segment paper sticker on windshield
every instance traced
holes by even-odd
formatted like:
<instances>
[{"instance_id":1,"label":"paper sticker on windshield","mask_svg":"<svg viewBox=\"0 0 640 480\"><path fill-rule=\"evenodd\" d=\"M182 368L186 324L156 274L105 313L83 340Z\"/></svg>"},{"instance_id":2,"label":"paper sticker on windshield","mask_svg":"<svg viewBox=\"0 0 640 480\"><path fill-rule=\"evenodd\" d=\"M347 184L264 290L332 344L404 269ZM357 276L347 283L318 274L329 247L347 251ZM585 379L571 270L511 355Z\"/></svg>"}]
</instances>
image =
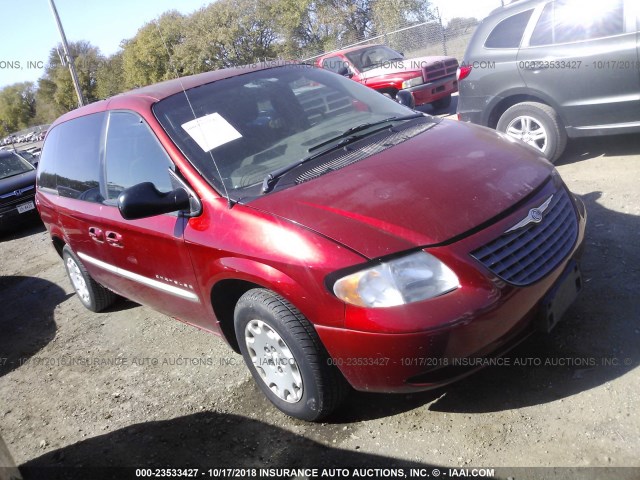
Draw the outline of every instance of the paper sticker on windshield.
<instances>
[{"instance_id":1,"label":"paper sticker on windshield","mask_svg":"<svg viewBox=\"0 0 640 480\"><path fill-rule=\"evenodd\" d=\"M231 141L242 137L242 135L218 113L214 113L198 118L182 124L182 127L201 148L206 152Z\"/></svg>"}]
</instances>

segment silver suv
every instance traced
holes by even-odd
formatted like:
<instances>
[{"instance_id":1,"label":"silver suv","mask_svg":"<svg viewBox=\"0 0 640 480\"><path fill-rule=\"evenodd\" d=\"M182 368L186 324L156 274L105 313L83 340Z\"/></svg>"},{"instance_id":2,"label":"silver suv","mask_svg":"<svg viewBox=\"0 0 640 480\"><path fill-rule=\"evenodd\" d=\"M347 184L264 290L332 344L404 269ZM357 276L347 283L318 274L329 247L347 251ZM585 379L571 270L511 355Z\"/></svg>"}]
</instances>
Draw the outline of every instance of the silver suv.
<instances>
[{"instance_id":1,"label":"silver suv","mask_svg":"<svg viewBox=\"0 0 640 480\"><path fill-rule=\"evenodd\" d=\"M555 161L565 149L567 138L640 132L640 6L638 0L612 0L588 2L581 0L523 0L497 9L481 22L470 42L458 72L459 88L458 119L494 128L538 148L549 161Z\"/></svg>"}]
</instances>

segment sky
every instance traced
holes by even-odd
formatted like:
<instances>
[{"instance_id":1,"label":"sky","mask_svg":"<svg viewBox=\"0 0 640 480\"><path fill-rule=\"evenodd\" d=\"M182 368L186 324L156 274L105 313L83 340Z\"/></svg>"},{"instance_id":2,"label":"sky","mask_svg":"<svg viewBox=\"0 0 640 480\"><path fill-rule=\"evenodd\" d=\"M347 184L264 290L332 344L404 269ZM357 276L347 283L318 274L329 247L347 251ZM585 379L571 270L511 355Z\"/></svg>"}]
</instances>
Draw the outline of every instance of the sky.
<instances>
[{"instance_id":1,"label":"sky","mask_svg":"<svg viewBox=\"0 0 640 480\"><path fill-rule=\"evenodd\" d=\"M121 40L133 37L139 28L168 10L174 9L186 14L190 13L211 2L203 0L54 0L68 41L86 40L99 47L103 55L110 55L118 51ZM60 43L60 37L48 0L2 0L0 4L2 11L2 42L0 42L0 88L13 83L27 81L36 81L43 73L43 68L39 68L47 62L50 50Z\"/></svg>"},{"instance_id":2,"label":"sky","mask_svg":"<svg viewBox=\"0 0 640 480\"><path fill-rule=\"evenodd\" d=\"M121 40L133 37L139 28L168 10L174 9L186 15L211 2L208 0L54 0L69 42L85 40L98 47L104 55L110 55L118 51ZM50 50L61 41L49 4L49 0L2 0L2 41L0 45L0 88L14 83L28 81L35 82L43 74ZM444 21L459 16L482 18L500 4L500 0L431 0L432 5L438 6Z\"/></svg>"}]
</instances>

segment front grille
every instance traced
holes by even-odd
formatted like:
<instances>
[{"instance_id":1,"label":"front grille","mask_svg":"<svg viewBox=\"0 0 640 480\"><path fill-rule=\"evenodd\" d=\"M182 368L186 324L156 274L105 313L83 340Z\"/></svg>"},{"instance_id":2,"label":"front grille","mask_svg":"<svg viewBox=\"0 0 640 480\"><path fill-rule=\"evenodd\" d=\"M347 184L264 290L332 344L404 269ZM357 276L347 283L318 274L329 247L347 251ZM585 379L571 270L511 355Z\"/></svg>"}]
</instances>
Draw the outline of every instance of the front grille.
<instances>
[{"instance_id":1,"label":"front grille","mask_svg":"<svg viewBox=\"0 0 640 480\"><path fill-rule=\"evenodd\" d=\"M459 65L456 59L449 59L439 62L437 62L432 65L427 66L423 68L423 77L425 82L429 82L456 74Z\"/></svg>"},{"instance_id":2,"label":"front grille","mask_svg":"<svg viewBox=\"0 0 640 480\"><path fill-rule=\"evenodd\" d=\"M20 193L16 196L14 192L8 192L4 194L0 195L0 207L10 207L33 199L35 186L31 185L17 190Z\"/></svg>"},{"instance_id":3,"label":"front grille","mask_svg":"<svg viewBox=\"0 0 640 480\"><path fill-rule=\"evenodd\" d=\"M514 285L523 286L533 284L555 269L559 264L570 252L576 241L578 233L578 224L577 217L567 191L563 188L555 193L544 215L543 220L537 224L531 224L513 232L506 233L490 243L472 252L471 255L498 277Z\"/></svg>"}]
</instances>

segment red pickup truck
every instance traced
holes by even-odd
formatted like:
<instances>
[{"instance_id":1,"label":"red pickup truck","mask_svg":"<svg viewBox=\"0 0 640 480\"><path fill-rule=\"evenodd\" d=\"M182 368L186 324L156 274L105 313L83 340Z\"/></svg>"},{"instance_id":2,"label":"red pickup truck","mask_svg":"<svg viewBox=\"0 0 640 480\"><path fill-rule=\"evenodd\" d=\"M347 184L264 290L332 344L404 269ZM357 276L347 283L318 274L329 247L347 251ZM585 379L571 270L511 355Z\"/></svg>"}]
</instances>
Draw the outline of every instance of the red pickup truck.
<instances>
[{"instance_id":1,"label":"red pickup truck","mask_svg":"<svg viewBox=\"0 0 640 480\"><path fill-rule=\"evenodd\" d=\"M384 45L364 45L350 48L330 53L318 58L315 63L323 68L348 77L395 99L398 90L406 90L412 94L416 106L432 104L435 109L449 108L452 93L458 92L456 73L459 65L455 58L447 56L433 56L405 59L402 54Z\"/></svg>"}]
</instances>

